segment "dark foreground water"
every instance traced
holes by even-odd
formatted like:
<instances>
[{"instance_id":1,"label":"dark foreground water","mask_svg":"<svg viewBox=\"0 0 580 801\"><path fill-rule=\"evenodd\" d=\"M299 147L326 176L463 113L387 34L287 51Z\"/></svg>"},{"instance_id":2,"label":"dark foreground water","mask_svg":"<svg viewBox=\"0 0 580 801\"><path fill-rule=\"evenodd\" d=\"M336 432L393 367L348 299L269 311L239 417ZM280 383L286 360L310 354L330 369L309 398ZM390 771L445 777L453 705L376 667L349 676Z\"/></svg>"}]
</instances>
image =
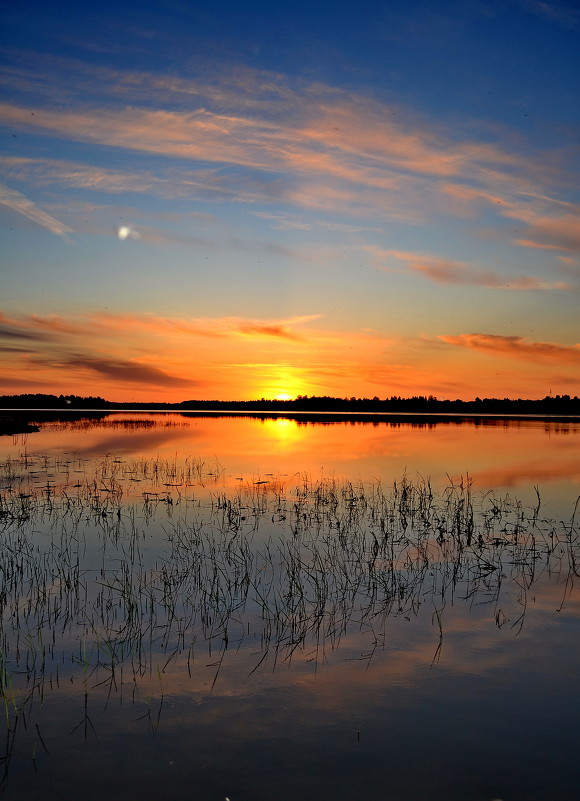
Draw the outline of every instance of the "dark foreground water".
<instances>
[{"instance_id":1,"label":"dark foreground water","mask_svg":"<svg viewBox=\"0 0 580 801\"><path fill-rule=\"evenodd\" d=\"M295 421L114 414L99 420L46 421L38 434L3 439L0 473L0 569L3 794L10 799L102 798L145 799L369 799L465 801L577 799L580 780L576 739L580 637L578 494L580 425L550 421L493 421L424 425L300 424Z\"/></svg>"}]
</instances>

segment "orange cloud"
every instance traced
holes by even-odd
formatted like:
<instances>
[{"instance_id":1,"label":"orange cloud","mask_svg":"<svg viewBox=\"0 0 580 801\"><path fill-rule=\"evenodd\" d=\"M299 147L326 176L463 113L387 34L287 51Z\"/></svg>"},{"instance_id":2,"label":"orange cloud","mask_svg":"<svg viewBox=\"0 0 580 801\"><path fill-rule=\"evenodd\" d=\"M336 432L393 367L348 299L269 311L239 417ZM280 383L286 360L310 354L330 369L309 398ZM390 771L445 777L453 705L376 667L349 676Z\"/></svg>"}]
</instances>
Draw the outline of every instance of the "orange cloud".
<instances>
[{"instance_id":1,"label":"orange cloud","mask_svg":"<svg viewBox=\"0 0 580 801\"><path fill-rule=\"evenodd\" d=\"M537 249L552 250L566 250L566 248L552 244L543 244L536 242L532 240L522 239L514 239L513 243L521 246L526 247Z\"/></svg>"},{"instance_id":2,"label":"orange cloud","mask_svg":"<svg viewBox=\"0 0 580 801\"><path fill-rule=\"evenodd\" d=\"M43 316L41 315L33 314L24 319L32 327L58 334L64 334L81 335L87 332L86 326L81 323L74 323L55 314Z\"/></svg>"},{"instance_id":3,"label":"orange cloud","mask_svg":"<svg viewBox=\"0 0 580 801\"><path fill-rule=\"evenodd\" d=\"M99 313L93 316L98 322L115 330L146 329L167 334L172 332L212 338L221 338L239 335L255 336L293 341L305 341L305 335L294 330L292 326L299 326L319 318L321 315L306 315L293 317L282 320L245 320L241 318L166 318L153 315L116 315L104 313Z\"/></svg>"},{"instance_id":4,"label":"orange cloud","mask_svg":"<svg viewBox=\"0 0 580 801\"><path fill-rule=\"evenodd\" d=\"M162 390L174 390L180 387L202 387L214 397L232 398L263 395L272 381L271 371L258 361L250 370L243 366L250 354L279 359L275 381L297 394L311 388L293 378L290 371L283 371L283 354L288 348L306 352L313 347L334 347L332 338L321 333L305 335L304 327L318 315L295 316L280 320L255 320L239 318L164 318L152 315L118 315L98 313L67 319L55 315L45 316L30 315L11 318L4 315L0 319L0 340L6 340L6 346L0 350L5 375L14 374L10 381L13 392L22 391L40 381L61 388L66 381L67 391L83 394L106 394L101 384L109 384L118 397L122 388L143 387L143 394L156 390L160 399L172 399Z\"/></svg>"},{"instance_id":5,"label":"orange cloud","mask_svg":"<svg viewBox=\"0 0 580 801\"><path fill-rule=\"evenodd\" d=\"M242 324L239 328L240 333L249 336L271 337L291 340L294 341L303 341L305 337L293 332L283 325L268 325Z\"/></svg>"},{"instance_id":6,"label":"orange cloud","mask_svg":"<svg viewBox=\"0 0 580 801\"><path fill-rule=\"evenodd\" d=\"M563 363L580 363L580 344L572 345L563 345L555 343L535 342L530 342L522 337L472 333L453 336L440 336L439 339L449 344L465 348L506 356L512 358L537 361Z\"/></svg>"},{"instance_id":7,"label":"orange cloud","mask_svg":"<svg viewBox=\"0 0 580 801\"><path fill-rule=\"evenodd\" d=\"M381 250L377 248L367 247L367 251L371 252L380 269L381 261L391 257L408 264L411 269L438 283L464 285L475 285L490 288L496 288L516 290L563 289L569 288L569 284L562 282L546 282L530 276L503 276L491 270L481 270L463 262L438 258L431 255L391 250Z\"/></svg>"},{"instance_id":8,"label":"orange cloud","mask_svg":"<svg viewBox=\"0 0 580 801\"><path fill-rule=\"evenodd\" d=\"M517 357L534 364L577 364L580 352L576 347L527 343L521 339L479 334L456 337L390 338L380 331L355 329L334 330L321 324L309 325L318 317L309 315L270 320L235 318L166 318L154 315L95 313L66 318L55 316L5 316L0 319L0 345L4 334L4 347L0 348L0 368L5 392L49 391L102 396L115 400L184 400L183 387L198 388L188 397L234 399L306 394L362 397L427 394L468 399L483 394L537 396L538 370L513 370L483 372L459 351L475 348ZM565 376L549 375L550 385L557 392L569 392L570 382Z\"/></svg>"},{"instance_id":9,"label":"orange cloud","mask_svg":"<svg viewBox=\"0 0 580 801\"><path fill-rule=\"evenodd\" d=\"M580 252L580 214L563 214L556 219L548 217L537 218L525 229L526 237L515 243L531 247L560 250L575 252Z\"/></svg>"},{"instance_id":10,"label":"orange cloud","mask_svg":"<svg viewBox=\"0 0 580 801\"><path fill-rule=\"evenodd\" d=\"M233 317L223 318L184 318L162 317L152 314L118 315L102 312L93 313L84 317L70 318L65 319L58 315L29 315L18 318L10 318L0 313L0 337L19 339L42 340L46 335L40 332L48 331L56 335L64 335L94 337L98 335L116 337L124 331L133 330L151 331L162 335L179 334L215 338L224 338L242 335L250 337L255 336L293 341L305 341L307 337L295 328L320 318L320 315L308 315L296 316L280 320L251 320Z\"/></svg>"}]
</instances>

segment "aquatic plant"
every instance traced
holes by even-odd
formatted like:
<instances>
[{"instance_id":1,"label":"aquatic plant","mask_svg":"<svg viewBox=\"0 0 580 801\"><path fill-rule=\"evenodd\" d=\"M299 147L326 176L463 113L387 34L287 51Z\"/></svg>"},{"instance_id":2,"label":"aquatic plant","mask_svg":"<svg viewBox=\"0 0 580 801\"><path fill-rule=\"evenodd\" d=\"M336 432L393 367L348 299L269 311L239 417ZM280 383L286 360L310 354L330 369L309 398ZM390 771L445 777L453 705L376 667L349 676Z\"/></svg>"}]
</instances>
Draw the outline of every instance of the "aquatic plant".
<instances>
[{"instance_id":1,"label":"aquatic plant","mask_svg":"<svg viewBox=\"0 0 580 801\"><path fill-rule=\"evenodd\" d=\"M244 477L233 490L225 485L223 468L191 459L177 460L105 458L92 465L74 456L27 455L0 464L0 690L4 703L7 749L6 764L19 717L37 713L45 693L66 679L81 682L86 701L90 689L106 683L114 693L129 679L134 689L154 675L160 679L174 659L184 659L188 673L201 649L212 659L212 688L218 680L228 649L251 646L256 671L264 662L274 667L300 658L320 664L354 631L365 634L367 645L359 658L370 659L388 638L389 621L395 617L414 618L426 603L431 609L439 649L444 635L443 609L453 603L485 604L496 626L521 631L533 585L546 576L562 585L562 606L579 569L579 533L574 514L567 525L540 517L541 496L534 507L524 508L516 498L475 491L468 476L437 492L428 480L403 476L391 484L341 482L331 477ZM83 729L88 737L91 719L83 718Z\"/></svg>"}]
</instances>

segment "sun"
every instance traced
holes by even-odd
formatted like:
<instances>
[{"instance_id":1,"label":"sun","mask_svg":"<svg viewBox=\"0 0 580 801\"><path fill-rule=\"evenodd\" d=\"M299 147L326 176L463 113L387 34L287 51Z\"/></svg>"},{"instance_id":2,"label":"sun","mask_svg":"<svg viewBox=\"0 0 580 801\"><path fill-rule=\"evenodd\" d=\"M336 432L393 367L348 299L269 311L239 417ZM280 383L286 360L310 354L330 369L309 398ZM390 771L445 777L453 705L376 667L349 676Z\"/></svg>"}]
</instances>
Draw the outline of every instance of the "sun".
<instances>
[{"instance_id":1,"label":"sun","mask_svg":"<svg viewBox=\"0 0 580 801\"><path fill-rule=\"evenodd\" d=\"M290 365L269 365L263 377L265 379L260 388L261 390L257 396L271 400L284 402L293 400L298 396L304 394L305 390L305 385L302 374L303 370Z\"/></svg>"}]
</instances>

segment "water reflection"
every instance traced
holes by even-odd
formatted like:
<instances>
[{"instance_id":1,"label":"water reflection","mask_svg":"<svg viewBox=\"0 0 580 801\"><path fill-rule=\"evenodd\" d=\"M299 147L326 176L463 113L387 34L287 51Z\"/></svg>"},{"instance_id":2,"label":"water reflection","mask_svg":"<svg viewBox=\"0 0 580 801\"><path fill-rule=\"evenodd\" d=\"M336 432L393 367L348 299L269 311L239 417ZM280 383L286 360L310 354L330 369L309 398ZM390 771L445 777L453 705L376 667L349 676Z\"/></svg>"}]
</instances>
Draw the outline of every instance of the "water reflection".
<instances>
[{"instance_id":1,"label":"water reflection","mask_svg":"<svg viewBox=\"0 0 580 801\"><path fill-rule=\"evenodd\" d=\"M111 419L52 421L24 442L2 442L6 459L0 469L0 676L5 715L3 756L5 796L17 799L73 797L81 785L84 798L184 798L194 785L199 797L259 800L269 798L340 798L398 799L460 801L497 798L575 798L578 779L574 747L580 542L574 511L578 478L578 427L572 424L567 435L543 420L480 427L450 423L430 428L367 424L300 425L293 420L111 414ZM105 761L115 771L114 780L97 767ZM526 490L516 498L505 488L520 485ZM96 777L88 788L82 779L87 772Z\"/></svg>"},{"instance_id":2,"label":"water reflection","mask_svg":"<svg viewBox=\"0 0 580 801\"><path fill-rule=\"evenodd\" d=\"M441 416L433 420L416 416L410 422L404 417L378 420L368 416L358 419L319 415L315 418L259 415L254 417L237 415L117 413L80 416L48 413L36 420L42 431L14 442L8 437L0 440L0 457L18 457L23 451L72 453L99 458L108 454L146 458L152 455L167 458L191 456L209 463L227 465L226 483L233 487L238 476L304 473L390 482L404 471L430 478L440 486L469 472L480 488L522 488L525 496L533 484L541 484L545 501L556 505L572 495L580 482L580 422L543 419L457 418Z\"/></svg>"},{"instance_id":3,"label":"water reflection","mask_svg":"<svg viewBox=\"0 0 580 801\"><path fill-rule=\"evenodd\" d=\"M542 517L540 501L529 507L512 498L476 491L468 479L439 493L427 481L400 479L391 487L330 479L274 478L242 482L235 493L225 492L218 473L209 476L202 461L111 458L98 461L27 456L1 465L2 662L0 670L6 715L5 786L18 797L36 797L27 763L61 784L72 754L84 766L104 751L110 760L128 738L147 752L154 736L168 762L148 778L157 787L169 764L177 765L173 798L180 797L192 775L191 749L195 782L206 791L264 799L277 771L286 770L279 798L306 797L317 784L316 798L346 797L336 778L355 795L362 781L373 799L389 775L400 797L417 798L431 785L428 798L466 798L463 784L444 780L458 756L474 767L474 756L460 732L466 724L463 706L471 705L485 730L521 695L521 675L535 694L552 685L552 671L559 669L558 699L570 692L576 676L561 667L575 651L580 598L577 588L580 533L574 521L563 524ZM397 772L401 758L418 747L435 748L434 766L424 766L411 783ZM512 728L480 740L476 752L493 756L498 740L513 756ZM133 781L136 796L152 790L122 766L123 786ZM444 704L446 736L431 738ZM310 766L302 781L290 767L298 757ZM556 712L537 703L533 713L547 720ZM107 788L97 781L84 795L95 798ZM509 778L499 770L498 790L510 788ZM567 707L557 714L561 726L568 725ZM471 797L482 797L482 783L475 782ZM272 762L264 773L264 753ZM221 786L218 775L234 786Z\"/></svg>"}]
</instances>

